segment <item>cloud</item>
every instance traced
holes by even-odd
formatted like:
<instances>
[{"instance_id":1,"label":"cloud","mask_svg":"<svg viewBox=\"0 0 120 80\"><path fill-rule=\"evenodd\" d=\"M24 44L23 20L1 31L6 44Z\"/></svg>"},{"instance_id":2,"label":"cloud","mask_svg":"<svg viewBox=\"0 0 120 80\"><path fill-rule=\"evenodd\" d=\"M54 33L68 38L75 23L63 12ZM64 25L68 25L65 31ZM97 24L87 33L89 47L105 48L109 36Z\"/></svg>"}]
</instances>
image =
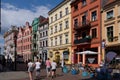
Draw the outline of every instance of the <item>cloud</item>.
<instances>
[{"instance_id":1,"label":"cloud","mask_svg":"<svg viewBox=\"0 0 120 80\"><path fill-rule=\"evenodd\" d=\"M32 6L32 9L22 9L8 3L1 3L1 28L0 41L0 45L3 46L4 42L3 37L2 37L4 33L5 32L12 26L10 25L15 25L19 27L19 26L23 26L24 25L26 21L30 22L30 25L32 23L33 19L40 16L41 15L45 17L46 17L49 15L47 14L50 9L49 10L49 6L42 6L44 5L38 6Z\"/></svg>"},{"instance_id":2,"label":"cloud","mask_svg":"<svg viewBox=\"0 0 120 80\"><path fill-rule=\"evenodd\" d=\"M32 6L34 10L30 9L32 10L28 9L23 9L15 7L15 6L8 3L2 3L1 14L1 21L2 31L5 27L5 29L10 27L11 25L22 26L24 25L26 21L30 22L31 25L33 19L40 16L41 15L46 17L49 15L47 14L50 9L49 10L49 6Z\"/></svg>"}]
</instances>

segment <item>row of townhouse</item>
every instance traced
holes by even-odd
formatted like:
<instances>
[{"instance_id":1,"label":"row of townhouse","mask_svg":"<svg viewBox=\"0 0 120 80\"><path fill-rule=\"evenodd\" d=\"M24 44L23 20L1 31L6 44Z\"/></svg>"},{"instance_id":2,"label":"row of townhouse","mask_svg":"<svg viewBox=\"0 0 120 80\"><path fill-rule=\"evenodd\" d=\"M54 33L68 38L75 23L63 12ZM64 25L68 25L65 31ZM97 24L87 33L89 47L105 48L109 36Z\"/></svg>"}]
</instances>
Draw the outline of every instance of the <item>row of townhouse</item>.
<instances>
[{"instance_id":1,"label":"row of townhouse","mask_svg":"<svg viewBox=\"0 0 120 80\"><path fill-rule=\"evenodd\" d=\"M88 64L95 67L100 66L98 65L102 62L101 61L106 59L106 54L110 52L115 52L119 57L120 53L120 8L120 1L118 0L63 0L63 1L51 10L48 12L49 16L49 34L48 38L49 44L49 56L51 59L52 60L54 59L59 62L62 58L68 64L83 62L83 65ZM86 50L86 54L85 52Z\"/></svg>"},{"instance_id":2,"label":"row of townhouse","mask_svg":"<svg viewBox=\"0 0 120 80\"><path fill-rule=\"evenodd\" d=\"M48 58L50 58L50 60L55 60L59 64L60 60L64 60L66 64L72 64L81 62L84 64L82 65L88 64L95 67L99 66L101 60L105 60L105 57L107 53L111 51L117 53L115 54L120 55L120 1L118 0L64 0L48 12L48 18L46 18L42 16L39 17L34 19L31 26L30 27L28 22L26 22L26 26L23 28L19 28L18 32L17 45L17 54L22 55L25 61L29 59L31 59L36 60L34 59L39 58L44 61ZM7 37L5 32L5 47L7 43ZM10 54L9 50L5 49L7 56L9 52ZM88 51L90 53L85 53L84 51ZM7 31L8 35L10 34Z\"/></svg>"},{"instance_id":3,"label":"row of townhouse","mask_svg":"<svg viewBox=\"0 0 120 80\"><path fill-rule=\"evenodd\" d=\"M33 59L34 60L38 58L43 59L45 61L47 58L47 53L48 49L47 51L48 44L47 46L48 42L47 43L48 35L47 37L48 33L48 18L46 18L42 16L38 17L40 18L35 18L32 23L32 26L29 25L29 22L26 22L25 26L22 27L12 26L11 27L6 33L5 31L4 38L5 42L4 46L4 50L5 58L8 60L12 60L14 62L16 56L17 60L23 58L23 59L25 62L29 60L29 59ZM41 47L44 47L44 50L41 52L45 52L43 54L39 51L41 51ZM15 38L17 35L17 39ZM16 53L17 51L17 55ZM44 44L41 44L42 43Z\"/></svg>"}]
</instances>

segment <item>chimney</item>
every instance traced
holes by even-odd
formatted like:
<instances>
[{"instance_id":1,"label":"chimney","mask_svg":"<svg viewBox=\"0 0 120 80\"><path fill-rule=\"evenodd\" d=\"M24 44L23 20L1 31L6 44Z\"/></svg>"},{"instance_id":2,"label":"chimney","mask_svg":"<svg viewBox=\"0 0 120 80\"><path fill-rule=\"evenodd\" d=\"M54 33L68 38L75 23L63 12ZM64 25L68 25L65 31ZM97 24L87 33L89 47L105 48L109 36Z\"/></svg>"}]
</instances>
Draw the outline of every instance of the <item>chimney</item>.
<instances>
[{"instance_id":1,"label":"chimney","mask_svg":"<svg viewBox=\"0 0 120 80\"><path fill-rule=\"evenodd\" d=\"M29 26L29 22L26 22L26 26Z\"/></svg>"}]
</instances>

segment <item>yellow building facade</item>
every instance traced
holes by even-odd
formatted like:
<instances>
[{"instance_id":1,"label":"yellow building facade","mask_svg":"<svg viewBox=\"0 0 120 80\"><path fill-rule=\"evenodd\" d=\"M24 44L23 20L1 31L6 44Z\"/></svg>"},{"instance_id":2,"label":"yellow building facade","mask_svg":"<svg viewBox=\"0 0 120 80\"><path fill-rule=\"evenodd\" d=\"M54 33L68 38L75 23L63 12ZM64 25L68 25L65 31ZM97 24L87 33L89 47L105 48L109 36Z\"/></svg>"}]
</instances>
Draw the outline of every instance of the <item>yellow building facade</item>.
<instances>
[{"instance_id":1,"label":"yellow building facade","mask_svg":"<svg viewBox=\"0 0 120 80\"><path fill-rule=\"evenodd\" d=\"M48 35L49 37L48 38L49 52L48 57L51 59L49 60L54 60L58 63L61 61L59 60L64 60L66 64L71 64L71 13L70 0L65 0L63 1L51 10L48 12L49 16L49 35Z\"/></svg>"},{"instance_id":2,"label":"yellow building facade","mask_svg":"<svg viewBox=\"0 0 120 80\"><path fill-rule=\"evenodd\" d=\"M105 55L109 52L112 51L116 53L118 54L116 55L120 55L120 1L118 0L109 0L112 2L108 2L108 4L104 6L102 14L102 39L104 44L105 42L105 47L102 48L102 52L103 54L102 58L103 60L105 59Z\"/></svg>"}]
</instances>

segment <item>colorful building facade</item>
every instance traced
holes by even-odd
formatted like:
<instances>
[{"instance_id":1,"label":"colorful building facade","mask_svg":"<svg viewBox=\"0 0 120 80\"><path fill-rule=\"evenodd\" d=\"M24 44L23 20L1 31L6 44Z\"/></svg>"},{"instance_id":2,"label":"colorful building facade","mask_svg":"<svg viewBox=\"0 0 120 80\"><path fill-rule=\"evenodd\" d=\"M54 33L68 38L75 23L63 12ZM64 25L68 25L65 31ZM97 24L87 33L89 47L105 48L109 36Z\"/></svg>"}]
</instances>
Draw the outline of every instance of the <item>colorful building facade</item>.
<instances>
[{"instance_id":1,"label":"colorful building facade","mask_svg":"<svg viewBox=\"0 0 120 80\"><path fill-rule=\"evenodd\" d=\"M102 49L103 53L103 59L105 59L105 55L109 52L111 51L117 53L117 55L120 55L120 1L118 0L109 0L105 6L103 7L102 16L102 40L106 41L105 42L105 48Z\"/></svg>"},{"instance_id":2,"label":"colorful building facade","mask_svg":"<svg viewBox=\"0 0 120 80\"><path fill-rule=\"evenodd\" d=\"M49 23L48 18L44 18L41 22L38 28L38 39L39 53L40 59L43 59L41 60L45 62L48 57L48 33Z\"/></svg>"},{"instance_id":3,"label":"colorful building facade","mask_svg":"<svg viewBox=\"0 0 120 80\"><path fill-rule=\"evenodd\" d=\"M32 35L31 33L32 38L31 43L32 41L32 50L31 48L32 55L32 59L33 61L36 57L38 53L38 47L37 40L38 42L38 37L37 33L39 24L39 18L35 18L32 23Z\"/></svg>"},{"instance_id":4,"label":"colorful building facade","mask_svg":"<svg viewBox=\"0 0 120 80\"><path fill-rule=\"evenodd\" d=\"M6 33L5 31L4 38L5 41L4 46L4 51L5 59L7 60L11 60L13 63L15 60L15 43L16 45L14 37L16 36L18 32L18 28L15 26L11 26L11 27Z\"/></svg>"},{"instance_id":5,"label":"colorful building facade","mask_svg":"<svg viewBox=\"0 0 120 80\"><path fill-rule=\"evenodd\" d=\"M52 60L56 60L57 64L58 62L59 64L60 60L64 60L66 64L71 64L71 13L70 0L65 0L63 1L51 10L48 12L49 16L49 36L48 34L49 38L48 42L49 48L49 55L48 57Z\"/></svg>"},{"instance_id":6,"label":"colorful building facade","mask_svg":"<svg viewBox=\"0 0 120 80\"><path fill-rule=\"evenodd\" d=\"M39 31L38 33L38 28L40 24L44 18L43 16L39 16L39 17L34 19L32 23L32 35L31 33L32 38L31 43L32 41L32 50L31 48L32 54L32 59L34 60L40 57L39 52L39 45L38 45L39 43L38 39Z\"/></svg>"},{"instance_id":7,"label":"colorful building facade","mask_svg":"<svg viewBox=\"0 0 120 80\"><path fill-rule=\"evenodd\" d=\"M74 0L71 2L71 6L72 12L71 10L72 22L71 20L72 24L72 47L73 61L74 59L73 63L77 63L82 62L84 66L86 64L97 67L100 63L101 57L101 29L100 25L101 26L100 22L101 18L100 12L101 6L101 0ZM84 52L84 51L88 51L89 53Z\"/></svg>"},{"instance_id":8,"label":"colorful building facade","mask_svg":"<svg viewBox=\"0 0 120 80\"><path fill-rule=\"evenodd\" d=\"M24 31L22 27L19 27L18 29L18 33L17 37L18 35L17 40L17 52L19 56L23 57L23 35Z\"/></svg>"},{"instance_id":9,"label":"colorful building facade","mask_svg":"<svg viewBox=\"0 0 120 80\"><path fill-rule=\"evenodd\" d=\"M19 56L22 56L25 62L29 60L30 59L32 59L31 46L31 38L32 28L29 24L29 22L26 22L25 26L24 27L20 27L19 30L17 40L17 51L19 54Z\"/></svg>"}]
</instances>

